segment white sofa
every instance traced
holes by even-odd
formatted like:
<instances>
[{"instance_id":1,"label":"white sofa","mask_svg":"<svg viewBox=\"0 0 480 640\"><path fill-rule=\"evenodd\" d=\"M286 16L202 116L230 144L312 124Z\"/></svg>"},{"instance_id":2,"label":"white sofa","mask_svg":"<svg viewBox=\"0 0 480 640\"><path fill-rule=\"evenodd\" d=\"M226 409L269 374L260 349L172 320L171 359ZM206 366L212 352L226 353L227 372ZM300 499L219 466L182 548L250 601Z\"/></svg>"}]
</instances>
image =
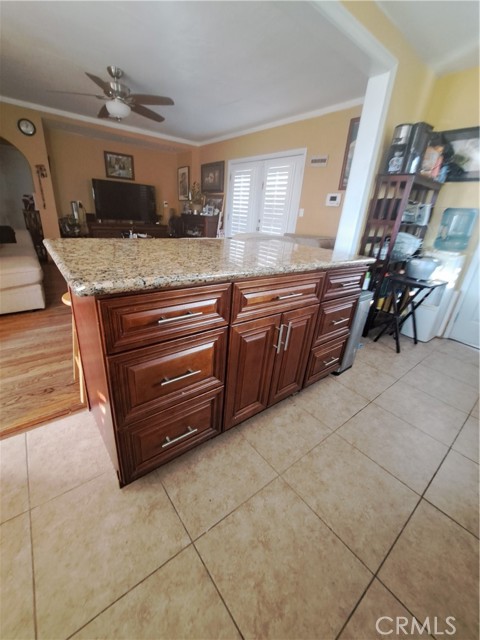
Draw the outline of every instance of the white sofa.
<instances>
[{"instance_id":1,"label":"white sofa","mask_svg":"<svg viewBox=\"0 0 480 640\"><path fill-rule=\"evenodd\" d=\"M29 232L25 229L15 229L16 242L0 244L0 314L4 314L36 309L45 309L45 296L42 282L44 274L39 261Z\"/></svg>"}]
</instances>

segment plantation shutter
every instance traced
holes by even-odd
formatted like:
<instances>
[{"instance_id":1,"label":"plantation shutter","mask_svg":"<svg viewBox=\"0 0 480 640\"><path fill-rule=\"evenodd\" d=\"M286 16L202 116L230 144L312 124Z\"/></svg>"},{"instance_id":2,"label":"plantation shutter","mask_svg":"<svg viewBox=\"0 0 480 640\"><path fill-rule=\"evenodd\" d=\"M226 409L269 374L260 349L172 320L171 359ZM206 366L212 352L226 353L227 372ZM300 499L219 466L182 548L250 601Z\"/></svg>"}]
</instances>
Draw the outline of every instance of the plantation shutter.
<instances>
[{"instance_id":1,"label":"plantation shutter","mask_svg":"<svg viewBox=\"0 0 480 640\"><path fill-rule=\"evenodd\" d=\"M243 165L237 165L232 172L231 179L232 198L229 225L229 235L250 232L255 230L255 220L250 216L254 208L255 192L255 180L258 169L257 163L246 163Z\"/></svg>"},{"instance_id":2,"label":"plantation shutter","mask_svg":"<svg viewBox=\"0 0 480 640\"><path fill-rule=\"evenodd\" d=\"M232 161L230 168L229 189L226 210L226 235L230 237L240 234L258 232L275 235L282 235L287 232L293 232L295 228L303 176L304 155L293 155L284 157L256 159L246 162Z\"/></svg>"},{"instance_id":3,"label":"plantation shutter","mask_svg":"<svg viewBox=\"0 0 480 640\"><path fill-rule=\"evenodd\" d=\"M265 172L262 207L259 220L259 231L266 233L283 235L286 231L291 202L292 186L295 169L294 163L290 162L265 162Z\"/></svg>"}]
</instances>

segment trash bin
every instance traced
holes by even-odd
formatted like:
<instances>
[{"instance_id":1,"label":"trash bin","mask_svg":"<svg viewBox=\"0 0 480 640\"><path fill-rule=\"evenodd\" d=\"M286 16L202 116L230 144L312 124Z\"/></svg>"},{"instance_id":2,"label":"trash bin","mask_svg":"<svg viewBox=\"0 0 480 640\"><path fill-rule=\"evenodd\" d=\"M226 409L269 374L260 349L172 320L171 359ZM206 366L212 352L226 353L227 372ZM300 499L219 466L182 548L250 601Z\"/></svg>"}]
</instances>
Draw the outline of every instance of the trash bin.
<instances>
[{"instance_id":1,"label":"trash bin","mask_svg":"<svg viewBox=\"0 0 480 640\"><path fill-rule=\"evenodd\" d=\"M373 297L373 291L364 290L360 295L357 307L344 353L340 367L333 373L338 375L352 366L359 346L364 326L366 322Z\"/></svg>"}]
</instances>

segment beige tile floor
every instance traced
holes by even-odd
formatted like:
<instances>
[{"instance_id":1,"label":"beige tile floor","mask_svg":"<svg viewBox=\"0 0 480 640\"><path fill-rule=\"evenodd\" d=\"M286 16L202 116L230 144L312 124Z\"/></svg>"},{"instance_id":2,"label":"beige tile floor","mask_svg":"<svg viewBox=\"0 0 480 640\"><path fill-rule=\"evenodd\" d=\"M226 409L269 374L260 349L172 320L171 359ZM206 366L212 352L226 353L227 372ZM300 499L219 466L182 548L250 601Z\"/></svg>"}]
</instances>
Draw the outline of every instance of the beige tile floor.
<instances>
[{"instance_id":1,"label":"beige tile floor","mask_svg":"<svg viewBox=\"0 0 480 640\"><path fill-rule=\"evenodd\" d=\"M121 490L90 415L85 411L0 442L1 470L1 559L0 639L167 639L257 638L279 640L366 640L380 638L442 636L465 640L478 640L478 353L464 345L439 339L415 346L402 336L402 354L395 354L393 339L386 337L376 344L366 340L352 369L337 377L331 376Z\"/></svg>"}]
</instances>

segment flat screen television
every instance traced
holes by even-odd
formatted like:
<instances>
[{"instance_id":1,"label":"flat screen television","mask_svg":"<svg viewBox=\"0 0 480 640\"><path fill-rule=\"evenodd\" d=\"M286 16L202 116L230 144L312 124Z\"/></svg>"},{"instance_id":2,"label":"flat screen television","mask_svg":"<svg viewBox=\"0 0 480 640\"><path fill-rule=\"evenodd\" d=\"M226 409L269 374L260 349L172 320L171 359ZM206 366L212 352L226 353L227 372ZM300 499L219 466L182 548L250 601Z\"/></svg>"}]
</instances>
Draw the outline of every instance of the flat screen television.
<instances>
[{"instance_id":1,"label":"flat screen television","mask_svg":"<svg viewBox=\"0 0 480 640\"><path fill-rule=\"evenodd\" d=\"M156 208L156 200L155 187L151 185L145 185L136 183L118 182L110 180L92 179L93 196L95 209L95 216L97 220L119 221L132 221L148 223L157 223Z\"/></svg>"}]
</instances>

